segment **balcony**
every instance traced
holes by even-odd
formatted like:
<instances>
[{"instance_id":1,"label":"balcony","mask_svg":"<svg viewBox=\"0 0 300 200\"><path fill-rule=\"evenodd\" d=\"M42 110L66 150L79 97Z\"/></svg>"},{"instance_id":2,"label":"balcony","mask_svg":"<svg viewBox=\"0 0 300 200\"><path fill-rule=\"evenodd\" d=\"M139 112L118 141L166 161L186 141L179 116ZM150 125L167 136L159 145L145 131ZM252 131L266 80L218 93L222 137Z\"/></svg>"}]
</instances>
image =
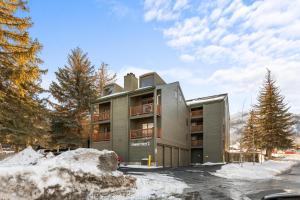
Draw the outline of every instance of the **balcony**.
<instances>
[{"instance_id":1,"label":"balcony","mask_svg":"<svg viewBox=\"0 0 300 200\"><path fill-rule=\"evenodd\" d=\"M130 133L130 138L133 139L139 139L150 138L152 137L154 132L154 128L149 128L147 129L143 129L131 130Z\"/></svg>"},{"instance_id":2,"label":"balcony","mask_svg":"<svg viewBox=\"0 0 300 200\"><path fill-rule=\"evenodd\" d=\"M191 142L191 146L194 147L203 147L203 140L192 140Z\"/></svg>"},{"instance_id":3,"label":"balcony","mask_svg":"<svg viewBox=\"0 0 300 200\"><path fill-rule=\"evenodd\" d=\"M134 116L148 114L153 114L154 112L154 104L152 103L147 103L149 104L144 104L136 106L134 106L130 107L130 116ZM156 107L157 115L160 115L161 111L161 109L160 105L157 105Z\"/></svg>"},{"instance_id":4,"label":"balcony","mask_svg":"<svg viewBox=\"0 0 300 200\"><path fill-rule=\"evenodd\" d=\"M203 117L203 110L193 110L195 111L191 111L191 117L194 118L198 118L196 117L200 118Z\"/></svg>"},{"instance_id":5,"label":"balcony","mask_svg":"<svg viewBox=\"0 0 300 200\"><path fill-rule=\"evenodd\" d=\"M203 125L192 125L191 127L191 131L192 133L197 132L203 132Z\"/></svg>"},{"instance_id":6,"label":"balcony","mask_svg":"<svg viewBox=\"0 0 300 200\"><path fill-rule=\"evenodd\" d=\"M95 122L99 121L103 121L110 120L110 111L105 111L103 112L97 113L93 115L93 121Z\"/></svg>"},{"instance_id":7,"label":"balcony","mask_svg":"<svg viewBox=\"0 0 300 200\"><path fill-rule=\"evenodd\" d=\"M106 141L110 141L110 132L99 132L101 133L97 132L94 132L92 136L92 140L95 142Z\"/></svg>"}]
</instances>

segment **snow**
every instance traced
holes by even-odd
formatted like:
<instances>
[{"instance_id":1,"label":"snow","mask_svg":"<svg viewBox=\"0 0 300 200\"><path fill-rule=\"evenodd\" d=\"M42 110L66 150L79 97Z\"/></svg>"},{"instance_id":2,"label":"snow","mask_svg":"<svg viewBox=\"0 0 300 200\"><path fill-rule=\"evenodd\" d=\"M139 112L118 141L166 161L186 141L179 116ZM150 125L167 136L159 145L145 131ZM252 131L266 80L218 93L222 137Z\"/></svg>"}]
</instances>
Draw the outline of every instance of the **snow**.
<instances>
[{"instance_id":1,"label":"snow","mask_svg":"<svg viewBox=\"0 0 300 200\"><path fill-rule=\"evenodd\" d=\"M147 169L153 169L162 168L162 166L152 166L148 167L147 165L133 165L135 164L128 165L122 164L119 166L126 168L132 168Z\"/></svg>"},{"instance_id":2,"label":"snow","mask_svg":"<svg viewBox=\"0 0 300 200\"><path fill-rule=\"evenodd\" d=\"M118 171L103 171L98 167L103 164L99 162L99 157L102 155L109 155L115 152L107 151L108 150L100 151L93 149L85 149L81 148L73 151L67 151L55 157L50 153L45 156L35 151L30 147L29 147L15 155L0 162L0 182L5 183L5 185L2 184L0 188L0 196L10 196L6 199L36 199L43 195L46 190L50 195L59 192L64 194L77 195L80 200L81 194L89 189L86 196L93 195L93 191L100 191L101 194L109 190L118 191L127 190L132 187L131 178L123 175L123 173ZM22 192L17 195L16 188L17 188Z\"/></svg>"},{"instance_id":3,"label":"snow","mask_svg":"<svg viewBox=\"0 0 300 200\"><path fill-rule=\"evenodd\" d=\"M189 100L186 102L187 104L188 105L201 104L215 101L224 100L225 96L226 95L217 95L219 96L211 97L206 97L200 98Z\"/></svg>"},{"instance_id":4,"label":"snow","mask_svg":"<svg viewBox=\"0 0 300 200\"><path fill-rule=\"evenodd\" d=\"M136 199L150 199L148 198L156 199L153 197L157 197L160 199L177 199L172 195L174 194L178 194L182 193L185 188L188 188L187 184L179 180L178 180L171 176L155 173L146 172L142 172L138 175L135 174L139 174L135 172L133 176L137 179L136 185L137 183L137 188L133 190L133 194L129 196L115 196L113 199L135 200Z\"/></svg>"},{"instance_id":5,"label":"snow","mask_svg":"<svg viewBox=\"0 0 300 200\"><path fill-rule=\"evenodd\" d=\"M271 160L267 161L262 163L263 164L257 163L253 164L252 162L247 162L240 164L227 164L221 167L221 169L212 174L219 177L231 179L242 179L246 180L265 179L271 179L276 177L276 176L286 172L290 170L294 165L298 164L298 162L289 160L284 160L278 161Z\"/></svg>"},{"instance_id":6,"label":"snow","mask_svg":"<svg viewBox=\"0 0 300 200\"><path fill-rule=\"evenodd\" d=\"M68 195L69 199L92 199L95 197L102 199L146 199L156 197L163 199L167 199L172 198L175 193L181 193L187 186L184 182L177 180L173 177L156 173L136 173L124 176L122 172L116 170L110 171L104 170L98 166L103 164L99 160L100 156L114 154L114 152L105 150L101 151L94 149L88 149L80 148L72 151L68 151L56 156L51 153L44 155L35 151L29 147L15 155L0 162L0 195L6 199L36 199L48 192L46 197L53 198L52 194ZM130 167L138 167L136 166L129 166Z\"/></svg>"},{"instance_id":7,"label":"snow","mask_svg":"<svg viewBox=\"0 0 300 200\"><path fill-rule=\"evenodd\" d=\"M16 154L1 161L0 160L0 165L3 166L11 166L26 165L30 165L35 164L41 159L44 157L42 154L38 153L35 151L30 147L27 148L19 153Z\"/></svg>"},{"instance_id":8,"label":"snow","mask_svg":"<svg viewBox=\"0 0 300 200\"><path fill-rule=\"evenodd\" d=\"M207 162L205 163L204 163L201 165L208 166L212 166L219 165L223 165L227 163L221 162L217 163Z\"/></svg>"}]
</instances>

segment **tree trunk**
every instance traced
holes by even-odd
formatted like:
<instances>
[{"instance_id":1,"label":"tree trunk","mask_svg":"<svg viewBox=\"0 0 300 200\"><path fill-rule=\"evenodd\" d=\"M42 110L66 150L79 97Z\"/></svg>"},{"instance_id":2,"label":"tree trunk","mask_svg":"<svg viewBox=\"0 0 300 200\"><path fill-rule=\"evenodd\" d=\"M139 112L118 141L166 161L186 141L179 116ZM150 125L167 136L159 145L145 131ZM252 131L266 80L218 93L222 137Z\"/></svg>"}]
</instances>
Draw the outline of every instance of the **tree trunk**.
<instances>
[{"instance_id":1,"label":"tree trunk","mask_svg":"<svg viewBox=\"0 0 300 200\"><path fill-rule=\"evenodd\" d=\"M272 148L267 148L266 151L267 158L270 160L272 157Z\"/></svg>"}]
</instances>

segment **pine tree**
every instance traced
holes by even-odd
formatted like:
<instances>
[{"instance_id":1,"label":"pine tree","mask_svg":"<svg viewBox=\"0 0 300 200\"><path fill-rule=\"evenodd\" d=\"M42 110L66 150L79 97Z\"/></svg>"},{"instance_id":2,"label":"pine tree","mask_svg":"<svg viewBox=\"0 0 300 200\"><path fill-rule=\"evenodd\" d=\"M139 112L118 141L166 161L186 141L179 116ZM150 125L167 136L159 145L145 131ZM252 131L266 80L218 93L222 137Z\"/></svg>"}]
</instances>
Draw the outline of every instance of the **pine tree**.
<instances>
[{"instance_id":1,"label":"pine tree","mask_svg":"<svg viewBox=\"0 0 300 200\"><path fill-rule=\"evenodd\" d=\"M19 145L26 145L26 143L38 142L41 133L45 131L43 126L47 124L44 119L46 110L42 100L38 96L43 90L40 86L40 76L47 72L38 68L42 61L36 56L41 49L40 43L36 40L32 40L29 35L28 30L32 25L30 17L17 17L16 12L28 11L25 1L19 0L6 0L0 2L0 130L2 142L10 142Z\"/></svg>"},{"instance_id":2,"label":"pine tree","mask_svg":"<svg viewBox=\"0 0 300 200\"><path fill-rule=\"evenodd\" d=\"M81 125L81 121L82 117L88 113L90 108L90 101L96 97L95 78L94 65L93 67L86 53L85 53L79 48L75 48L77 49L72 50L68 57L68 65L58 69L58 72L55 73L57 78L58 82L53 82L50 86L50 91L52 95L58 102L55 106L56 112L53 119L56 125L60 126L60 129L63 133L64 137L59 138L58 143L65 144L69 144L80 145L82 141L82 137L81 132L82 128Z\"/></svg>"},{"instance_id":3,"label":"pine tree","mask_svg":"<svg viewBox=\"0 0 300 200\"><path fill-rule=\"evenodd\" d=\"M116 81L116 73L112 74L109 74L108 71L108 64L104 63L103 62L100 66L100 67L96 73L96 84L97 92L99 96L102 96L104 91L103 91L105 86Z\"/></svg>"},{"instance_id":4,"label":"pine tree","mask_svg":"<svg viewBox=\"0 0 300 200\"><path fill-rule=\"evenodd\" d=\"M258 127L258 120L255 111L252 109L249 114L249 117L245 126L244 129L242 137L242 147L247 149L248 150L255 151L260 148L261 143L260 138Z\"/></svg>"},{"instance_id":5,"label":"pine tree","mask_svg":"<svg viewBox=\"0 0 300 200\"><path fill-rule=\"evenodd\" d=\"M286 149L292 147L293 143L292 137L293 133L293 129L292 127L294 124L293 117L291 113L289 113L289 108L285 102L284 104L284 97L280 93L280 89L274 84L276 83L272 78L270 70L268 70L263 87L259 93L258 102L256 106L257 113L259 117L258 119L259 127L261 142L261 147L266 150L269 159L274 148L282 149Z\"/></svg>"}]
</instances>

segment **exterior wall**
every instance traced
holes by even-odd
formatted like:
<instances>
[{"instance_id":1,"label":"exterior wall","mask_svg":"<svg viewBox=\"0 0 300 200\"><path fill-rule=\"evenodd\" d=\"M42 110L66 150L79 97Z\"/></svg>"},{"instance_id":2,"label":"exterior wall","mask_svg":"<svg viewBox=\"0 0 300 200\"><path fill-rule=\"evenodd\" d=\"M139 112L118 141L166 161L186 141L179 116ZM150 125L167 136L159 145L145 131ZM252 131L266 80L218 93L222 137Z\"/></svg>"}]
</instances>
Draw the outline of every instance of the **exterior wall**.
<instances>
[{"instance_id":1,"label":"exterior wall","mask_svg":"<svg viewBox=\"0 0 300 200\"><path fill-rule=\"evenodd\" d=\"M224 118L225 122L224 122L225 124L225 150L229 150L230 146L230 116L229 107L228 98L226 98L225 101L224 105L224 109L225 115L224 113L225 120Z\"/></svg>"},{"instance_id":2,"label":"exterior wall","mask_svg":"<svg viewBox=\"0 0 300 200\"><path fill-rule=\"evenodd\" d=\"M109 141L105 141L101 142L93 142L92 144L92 148L99 149L97 150L102 150L106 149L108 150L112 150L111 142Z\"/></svg>"},{"instance_id":3,"label":"exterior wall","mask_svg":"<svg viewBox=\"0 0 300 200\"><path fill-rule=\"evenodd\" d=\"M224 102L212 102L214 103L205 104L203 107L203 123L204 127L203 142L203 157L204 155L203 161L206 162L223 162L224 160L224 145L223 141L224 137L223 130L224 108Z\"/></svg>"},{"instance_id":4,"label":"exterior wall","mask_svg":"<svg viewBox=\"0 0 300 200\"><path fill-rule=\"evenodd\" d=\"M154 157L153 152L153 140L139 140L138 143L135 143L135 142L131 140L129 150L129 162L138 162L140 163L142 159L147 159L149 154L152 158ZM133 145L135 144L139 144L137 146Z\"/></svg>"},{"instance_id":5,"label":"exterior wall","mask_svg":"<svg viewBox=\"0 0 300 200\"><path fill-rule=\"evenodd\" d=\"M123 96L112 100L112 108L111 106L112 112L112 127L111 131L112 149L120 156L121 156L124 161L128 161L128 109L128 98L127 96Z\"/></svg>"},{"instance_id":6,"label":"exterior wall","mask_svg":"<svg viewBox=\"0 0 300 200\"><path fill-rule=\"evenodd\" d=\"M161 137L156 139L158 145L163 146L164 154L164 159L163 157L165 167L170 167L185 166L189 164L190 160L189 150L190 146L189 139L190 141L188 121L188 109L186 105L185 100L178 83L177 82L172 84L162 85L156 88L161 90L161 115L160 120L158 120L162 132ZM157 159L157 164L162 162ZM158 152L156 149L156 153Z\"/></svg>"},{"instance_id":7,"label":"exterior wall","mask_svg":"<svg viewBox=\"0 0 300 200\"><path fill-rule=\"evenodd\" d=\"M162 85L161 88L161 121L162 135L161 139L157 139L158 143L166 144L172 146L183 148L189 148L189 138L188 115L188 110L183 96L179 87L179 83L172 83L174 84Z\"/></svg>"}]
</instances>

